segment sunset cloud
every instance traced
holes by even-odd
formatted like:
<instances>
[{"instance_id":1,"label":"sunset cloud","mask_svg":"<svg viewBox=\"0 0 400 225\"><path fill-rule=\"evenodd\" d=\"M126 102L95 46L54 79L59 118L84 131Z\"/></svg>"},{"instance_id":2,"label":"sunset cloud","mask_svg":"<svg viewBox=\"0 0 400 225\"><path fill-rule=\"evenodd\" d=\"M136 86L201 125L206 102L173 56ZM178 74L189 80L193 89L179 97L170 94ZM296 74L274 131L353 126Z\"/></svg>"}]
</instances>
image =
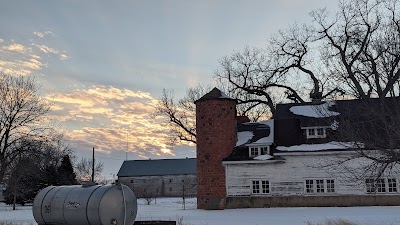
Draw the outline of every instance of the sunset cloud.
<instances>
[{"instance_id":1,"label":"sunset cloud","mask_svg":"<svg viewBox=\"0 0 400 225\"><path fill-rule=\"evenodd\" d=\"M26 47L20 44L11 44L7 46L3 46L3 49L9 51L13 51L22 53L26 51L27 49Z\"/></svg>"},{"instance_id":2,"label":"sunset cloud","mask_svg":"<svg viewBox=\"0 0 400 225\"><path fill-rule=\"evenodd\" d=\"M65 51L61 52L56 49L43 44L37 44L33 43L29 44L18 43L14 40L10 40L6 41L4 39L0 39L0 72L5 72L3 73L9 74L28 75L41 70L47 66L47 62L49 58L44 56L54 55L62 60L66 60L71 58Z\"/></svg>"},{"instance_id":3,"label":"sunset cloud","mask_svg":"<svg viewBox=\"0 0 400 225\"><path fill-rule=\"evenodd\" d=\"M169 129L152 116L157 100L148 93L110 86L92 86L86 89L77 89L71 92L57 93L46 96L47 100L52 101L56 110L52 115L56 120L65 122L67 124L79 124L79 127L68 128L66 133L67 138L78 148L82 148L90 146L95 146L98 151L106 154L115 151L128 151L140 158L148 158L172 156L174 155L172 148L169 144Z\"/></svg>"},{"instance_id":4,"label":"sunset cloud","mask_svg":"<svg viewBox=\"0 0 400 225\"><path fill-rule=\"evenodd\" d=\"M45 37L46 36L55 36L53 32L49 31L44 31L46 32L33 32L35 35L41 38Z\"/></svg>"}]
</instances>

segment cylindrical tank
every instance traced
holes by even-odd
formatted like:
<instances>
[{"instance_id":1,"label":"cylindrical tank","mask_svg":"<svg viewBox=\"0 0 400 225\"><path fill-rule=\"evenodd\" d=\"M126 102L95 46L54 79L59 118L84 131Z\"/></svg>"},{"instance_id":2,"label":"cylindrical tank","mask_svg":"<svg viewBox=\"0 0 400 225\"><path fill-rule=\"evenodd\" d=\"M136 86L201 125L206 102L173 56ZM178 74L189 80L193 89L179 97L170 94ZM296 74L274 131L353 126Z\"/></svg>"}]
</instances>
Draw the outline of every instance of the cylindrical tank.
<instances>
[{"instance_id":1,"label":"cylindrical tank","mask_svg":"<svg viewBox=\"0 0 400 225\"><path fill-rule=\"evenodd\" d=\"M137 214L137 200L132 190L125 185L119 184L117 185L103 185L81 186L77 185L73 186L49 186L40 191L35 198L33 204L33 215L36 221L40 225L108 225L112 224L117 225L133 225Z\"/></svg>"}]
</instances>

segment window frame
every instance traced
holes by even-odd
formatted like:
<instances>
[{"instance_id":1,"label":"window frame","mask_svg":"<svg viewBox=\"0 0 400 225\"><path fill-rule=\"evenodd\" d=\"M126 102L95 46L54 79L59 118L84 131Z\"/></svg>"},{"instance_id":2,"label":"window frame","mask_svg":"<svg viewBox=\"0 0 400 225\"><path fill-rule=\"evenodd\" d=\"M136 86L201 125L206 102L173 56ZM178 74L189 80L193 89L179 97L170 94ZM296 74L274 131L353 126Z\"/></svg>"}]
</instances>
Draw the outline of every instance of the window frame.
<instances>
[{"instance_id":1,"label":"window frame","mask_svg":"<svg viewBox=\"0 0 400 225\"><path fill-rule=\"evenodd\" d=\"M249 146L249 157L256 157L262 155L270 155L270 145L263 145L261 146ZM264 153L263 151L264 149Z\"/></svg>"},{"instance_id":2,"label":"window frame","mask_svg":"<svg viewBox=\"0 0 400 225\"><path fill-rule=\"evenodd\" d=\"M307 139L320 138L325 138L327 137L326 133L327 127L307 127L305 128L306 132L306 137ZM320 131L322 131L322 135L321 133Z\"/></svg>"},{"instance_id":3,"label":"window frame","mask_svg":"<svg viewBox=\"0 0 400 225\"><path fill-rule=\"evenodd\" d=\"M386 178L380 178L376 179L370 178L365 179L365 192L368 194L399 194L398 179L392 177L388 178L384 177Z\"/></svg>"},{"instance_id":4,"label":"window frame","mask_svg":"<svg viewBox=\"0 0 400 225\"><path fill-rule=\"evenodd\" d=\"M335 179L329 178L305 178L304 185L304 193L306 194L315 195L319 195L324 194L322 195L336 194L336 188Z\"/></svg>"},{"instance_id":5,"label":"window frame","mask_svg":"<svg viewBox=\"0 0 400 225\"><path fill-rule=\"evenodd\" d=\"M267 195L271 194L271 185L269 181L270 180L260 179L254 179L252 180L251 181L251 195Z\"/></svg>"}]
</instances>

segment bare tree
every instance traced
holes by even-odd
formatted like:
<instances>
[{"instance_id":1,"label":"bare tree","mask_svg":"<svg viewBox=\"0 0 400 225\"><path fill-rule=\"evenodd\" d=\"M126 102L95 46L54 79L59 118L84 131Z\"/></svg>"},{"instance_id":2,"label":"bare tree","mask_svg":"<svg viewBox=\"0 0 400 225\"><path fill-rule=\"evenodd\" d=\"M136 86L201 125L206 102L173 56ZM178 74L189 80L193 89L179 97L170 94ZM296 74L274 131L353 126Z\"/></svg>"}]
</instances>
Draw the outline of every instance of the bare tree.
<instances>
[{"instance_id":1,"label":"bare tree","mask_svg":"<svg viewBox=\"0 0 400 225\"><path fill-rule=\"evenodd\" d=\"M171 131L171 136L172 144L178 141L181 141L191 143L196 143L195 118L195 108L194 101L200 98L204 94L206 93L207 88L203 86L197 86L199 87L191 88L187 89L187 93L185 97L177 101L174 99L174 95L173 91L163 90L163 94L157 105L155 109L155 116L165 116L167 119L167 124Z\"/></svg>"},{"instance_id":2,"label":"bare tree","mask_svg":"<svg viewBox=\"0 0 400 225\"><path fill-rule=\"evenodd\" d=\"M8 168L26 149L21 147L22 140L26 140L41 139L46 137L45 131L49 131L49 127L43 126L43 122L49 110L49 105L39 94L39 87L33 77L17 76L12 76L1 74L0 79L0 183L3 182L4 177Z\"/></svg>"},{"instance_id":3,"label":"bare tree","mask_svg":"<svg viewBox=\"0 0 400 225\"><path fill-rule=\"evenodd\" d=\"M85 181L91 181L92 171L93 166L92 168L93 163L92 160L89 160L85 158L82 158L81 161L78 162L75 167L77 178L80 182ZM104 168L103 163L99 162L95 162L94 172L95 180L99 179L100 177L100 175Z\"/></svg>"},{"instance_id":4,"label":"bare tree","mask_svg":"<svg viewBox=\"0 0 400 225\"><path fill-rule=\"evenodd\" d=\"M311 14L316 24L315 32L317 36L317 41L321 42L321 46L325 46L323 53L323 57L327 67L331 70L332 74L351 95L357 98L368 98L372 96L377 96L381 98L388 96L399 96L399 86L400 70L399 66L400 56L400 17L399 10L400 4L398 0L350 0L349 2L341 1L339 5L339 11L333 20L329 20L329 14L325 9L314 11Z\"/></svg>"},{"instance_id":5,"label":"bare tree","mask_svg":"<svg viewBox=\"0 0 400 225\"><path fill-rule=\"evenodd\" d=\"M208 92L212 90L212 87L208 86L198 85L198 86L187 89L184 97L178 100L175 100L173 91L164 89L163 94L155 108L155 116L162 116L166 118L166 123L169 127L171 131L171 139L172 145L178 142L196 143L195 105L194 102L199 99ZM252 121L256 121L261 118L265 118L268 111L267 109L261 106L260 102L255 102L243 100L237 105L237 114L243 116L247 116ZM234 99L238 99L242 92L235 92L233 91L227 94ZM241 99L246 99L249 95L245 96L242 96Z\"/></svg>"},{"instance_id":6,"label":"bare tree","mask_svg":"<svg viewBox=\"0 0 400 225\"><path fill-rule=\"evenodd\" d=\"M399 173L398 168L400 164L400 97L394 98L382 98L358 100L358 104L354 104L352 108L347 107L343 107L339 110L343 113L340 118L340 125L335 137L336 140L350 141L354 143L355 150L353 154L342 157L340 162L358 159L364 159L367 163L359 163L357 168L351 171L350 166L346 168L354 178L362 180L368 178L378 179L384 175L392 172Z\"/></svg>"}]
</instances>

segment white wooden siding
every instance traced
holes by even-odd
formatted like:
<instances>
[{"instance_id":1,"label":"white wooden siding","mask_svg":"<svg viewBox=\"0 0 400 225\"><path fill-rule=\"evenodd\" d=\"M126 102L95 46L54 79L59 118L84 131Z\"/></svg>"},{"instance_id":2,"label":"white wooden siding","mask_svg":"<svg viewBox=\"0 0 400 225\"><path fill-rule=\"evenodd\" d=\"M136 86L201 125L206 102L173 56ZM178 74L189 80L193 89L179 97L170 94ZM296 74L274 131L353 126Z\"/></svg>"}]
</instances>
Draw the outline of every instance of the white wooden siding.
<instances>
[{"instance_id":1,"label":"white wooden siding","mask_svg":"<svg viewBox=\"0 0 400 225\"><path fill-rule=\"evenodd\" d=\"M251 196L251 180L268 180L270 184L270 193L262 196L279 196L306 195L321 196L345 194L361 195L366 194L365 189L365 184L362 180L359 183L349 182L349 179L345 179L342 172L335 171L331 168L323 168L317 163L322 160L326 161L338 159L336 155L332 155L314 156L312 155L284 155L285 163L280 162L274 163L262 161L255 163L255 161L231 163L225 163L226 173L227 196ZM335 193L305 193L305 179L335 179ZM397 179L397 186L399 191L399 173L391 176Z\"/></svg>"}]
</instances>

